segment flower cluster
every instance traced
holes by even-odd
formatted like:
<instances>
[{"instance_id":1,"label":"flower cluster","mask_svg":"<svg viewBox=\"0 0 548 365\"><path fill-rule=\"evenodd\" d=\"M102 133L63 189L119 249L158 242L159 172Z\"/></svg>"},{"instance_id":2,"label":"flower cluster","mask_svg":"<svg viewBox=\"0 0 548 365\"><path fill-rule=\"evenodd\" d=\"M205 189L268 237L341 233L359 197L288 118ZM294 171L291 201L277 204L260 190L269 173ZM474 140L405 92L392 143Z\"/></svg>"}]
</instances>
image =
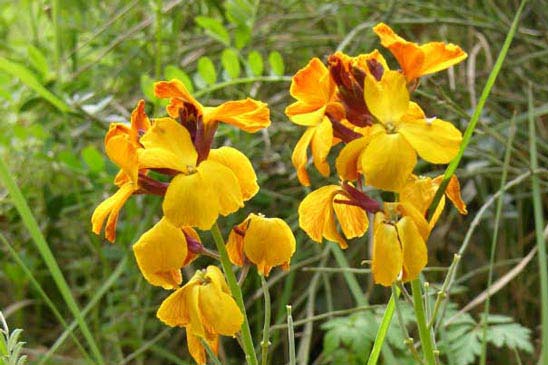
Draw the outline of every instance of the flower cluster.
<instances>
[{"instance_id":1,"label":"flower cluster","mask_svg":"<svg viewBox=\"0 0 548 365\"><path fill-rule=\"evenodd\" d=\"M151 119L145 114L145 101L140 101L131 116L131 124L113 123L105 136L105 149L108 156L120 169L114 181L119 191L99 204L91 218L93 233L100 234L104 225L106 239L114 243L116 235L116 226L120 210L128 199L134 194L151 194L163 197L162 207L163 217L132 246L140 272L150 284L174 291L160 306L156 316L169 326L181 326L186 328L189 351L198 364L206 364L204 342L217 352L219 335L235 336L243 324L243 308L236 303L220 269L209 265L206 270L199 270L184 286L181 269L202 254L217 255L204 246L196 229L210 230L220 216L226 216L237 211L258 192L257 178L251 162L243 153L229 146L212 148L215 132L220 123L225 123L252 133L270 125L269 109L265 103L251 99L230 101L215 107L203 106L191 95L179 80L157 82L153 90L158 98L168 99L167 116ZM267 276L273 266L278 266L287 269L295 247L295 239L288 225L281 219L252 214L232 230L227 248L230 260L237 265L256 265L260 274Z\"/></svg>"},{"instance_id":2,"label":"flower cluster","mask_svg":"<svg viewBox=\"0 0 548 365\"><path fill-rule=\"evenodd\" d=\"M400 65L400 70L392 70L378 50L352 57L340 52L329 55L326 65L316 57L293 76L290 93L297 101L287 107L285 113L293 123L307 128L295 147L292 158L300 183L309 187L310 180L307 170L309 148L313 163L319 173L325 177L330 176L329 153L336 144L344 144L335 160L335 166L341 184L324 186L308 194L299 206L299 222L301 227L314 241L321 242L323 238L336 242L343 248L347 247L346 239L364 236L369 224L367 212L374 214L373 231L374 240L372 269L376 283L389 286L399 278L404 281L414 280L427 263L426 241L443 208L444 198L429 223L425 217L442 178L417 177L413 173L419 157L432 164L447 164L457 155L462 137L461 132L450 123L436 117L428 117L419 105L411 99L411 94L419 86L419 77L445 69L465 59L467 55L457 45L433 42L422 45L407 41L394 33L390 27L381 23L373 28L384 47L388 48ZM382 204L371 198L364 192L363 185L394 193L395 201ZM447 193L448 197L464 215L466 208L461 198L458 180L453 175Z\"/></svg>"}]
</instances>

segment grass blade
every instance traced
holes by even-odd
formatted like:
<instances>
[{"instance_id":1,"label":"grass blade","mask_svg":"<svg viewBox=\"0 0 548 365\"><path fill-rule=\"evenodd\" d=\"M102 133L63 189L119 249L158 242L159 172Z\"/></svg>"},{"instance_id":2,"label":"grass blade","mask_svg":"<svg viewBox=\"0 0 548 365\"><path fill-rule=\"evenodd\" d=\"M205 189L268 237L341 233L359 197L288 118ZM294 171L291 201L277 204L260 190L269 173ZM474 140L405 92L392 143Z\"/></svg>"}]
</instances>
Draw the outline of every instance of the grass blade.
<instances>
[{"instance_id":1,"label":"grass blade","mask_svg":"<svg viewBox=\"0 0 548 365\"><path fill-rule=\"evenodd\" d=\"M104 361L100 351L86 323L66 281L53 254L40 230L36 221L26 201L19 188L10 174L8 169L3 159L0 159L0 179L4 184L9 194L14 205L18 211L24 223L47 267L67 306L76 319L79 327L83 334L97 362L103 365Z\"/></svg>"},{"instance_id":2,"label":"grass blade","mask_svg":"<svg viewBox=\"0 0 548 365\"><path fill-rule=\"evenodd\" d=\"M547 264L546 243L543 236L544 222L541 191L538 174L533 173L531 177L532 183L532 194L534 212L535 230L535 236L538 249L538 253L541 294L541 334L542 338L541 345L541 358L538 364L548 364L548 271ZM537 170L538 166L538 160L536 143L535 122L533 116L534 105L533 107L532 85L529 85L528 92L529 126L529 134L530 166L533 171Z\"/></svg>"}]
</instances>

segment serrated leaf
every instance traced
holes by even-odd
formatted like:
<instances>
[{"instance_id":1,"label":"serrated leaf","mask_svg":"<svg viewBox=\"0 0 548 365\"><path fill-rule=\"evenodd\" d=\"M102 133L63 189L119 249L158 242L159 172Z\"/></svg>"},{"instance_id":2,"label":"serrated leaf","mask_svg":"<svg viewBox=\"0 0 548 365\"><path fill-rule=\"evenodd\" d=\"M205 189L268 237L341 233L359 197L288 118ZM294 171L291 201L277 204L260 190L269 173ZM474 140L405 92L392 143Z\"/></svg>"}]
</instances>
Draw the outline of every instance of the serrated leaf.
<instances>
[{"instance_id":1,"label":"serrated leaf","mask_svg":"<svg viewBox=\"0 0 548 365\"><path fill-rule=\"evenodd\" d=\"M275 75L279 76L284 75L284 62L282 57L280 53L276 51L271 51L268 58L271 71L272 74Z\"/></svg>"},{"instance_id":2,"label":"serrated leaf","mask_svg":"<svg viewBox=\"0 0 548 365\"><path fill-rule=\"evenodd\" d=\"M222 23L222 22L216 19L204 16L197 16L195 19L196 23L205 30L206 34L222 43L226 46L230 46L230 37L228 32Z\"/></svg>"},{"instance_id":3,"label":"serrated leaf","mask_svg":"<svg viewBox=\"0 0 548 365\"><path fill-rule=\"evenodd\" d=\"M487 337L487 341L499 348L505 346L509 348L515 348L524 351L528 353L532 353L534 349L531 343L531 330L517 323L507 323L503 324L490 325L488 328Z\"/></svg>"},{"instance_id":4,"label":"serrated leaf","mask_svg":"<svg viewBox=\"0 0 548 365\"><path fill-rule=\"evenodd\" d=\"M198 72L201 78L209 85L215 84L216 80L217 80L217 76L214 65L212 61L209 57L203 56L198 61Z\"/></svg>"},{"instance_id":5,"label":"serrated leaf","mask_svg":"<svg viewBox=\"0 0 548 365\"><path fill-rule=\"evenodd\" d=\"M225 49L222 53L221 58L221 62L226 73L230 79L234 79L239 77L241 71L239 58L238 53L231 49Z\"/></svg>"},{"instance_id":6,"label":"serrated leaf","mask_svg":"<svg viewBox=\"0 0 548 365\"><path fill-rule=\"evenodd\" d=\"M476 331L471 331L464 334L458 337L452 342L450 346L450 350L453 354L453 357L456 361L456 365L468 365L473 363L476 357L480 354L481 350L481 342L477 335Z\"/></svg>"},{"instance_id":7,"label":"serrated leaf","mask_svg":"<svg viewBox=\"0 0 548 365\"><path fill-rule=\"evenodd\" d=\"M27 48L28 59L33 68L40 73L42 79L46 79L49 72L49 68L48 64L47 59L41 51L36 47L32 45L28 45Z\"/></svg>"},{"instance_id":8,"label":"serrated leaf","mask_svg":"<svg viewBox=\"0 0 548 365\"><path fill-rule=\"evenodd\" d=\"M147 100L155 102L157 99L154 94L154 81L151 77L146 74L142 74L140 80L140 84L142 93Z\"/></svg>"},{"instance_id":9,"label":"serrated leaf","mask_svg":"<svg viewBox=\"0 0 548 365\"><path fill-rule=\"evenodd\" d=\"M103 156L93 145L89 145L82 150L81 154L84 161L88 167L90 171L94 172L98 172L104 170L105 166L105 162Z\"/></svg>"},{"instance_id":10,"label":"serrated leaf","mask_svg":"<svg viewBox=\"0 0 548 365\"><path fill-rule=\"evenodd\" d=\"M263 73L264 67L263 58L259 52L254 50L249 53L248 58L248 65L250 70L253 75L258 76L262 75Z\"/></svg>"},{"instance_id":11,"label":"serrated leaf","mask_svg":"<svg viewBox=\"0 0 548 365\"><path fill-rule=\"evenodd\" d=\"M168 80L176 79L182 82L191 94L194 90L193 84L191 79L188 74L176 66L172 65L169 65L165 67L164 71L164 75L167 81Z\"/></svg>"}]
</instances>

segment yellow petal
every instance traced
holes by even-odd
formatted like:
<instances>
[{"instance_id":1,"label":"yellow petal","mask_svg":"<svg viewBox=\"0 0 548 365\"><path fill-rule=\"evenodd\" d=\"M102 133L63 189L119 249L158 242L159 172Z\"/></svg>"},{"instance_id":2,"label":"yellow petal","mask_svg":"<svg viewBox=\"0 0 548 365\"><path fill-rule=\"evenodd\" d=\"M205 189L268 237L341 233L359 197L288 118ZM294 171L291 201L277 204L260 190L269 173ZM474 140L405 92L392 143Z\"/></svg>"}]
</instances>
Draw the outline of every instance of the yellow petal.
<instances>
[{"instance_id":1,"label":"yellow petal","mask_svg":"<svg viewBox=\"0 0 548 365\"><path fill-rule=\"evenodd\" d=\"M189 166L192 167L196 165L197 157L196 151L192 143L190 135L186 128L172 118L160 118L154 120L152 127L141 137L140 141L145 148L139 150L139 163L142 168L163 168L172 169L177 171L186 172Z\"/></svg>"},{"instance_id":2,"label":"yellow petal","mask_svg":"<svg viewBox=\"0 0 548 365\"><path fill-rule=\"evenodd\" d=\"M326 116L321 123L315 128L315 132L311 142L311 148L314 164L318 171L325 177L329 176L330 170L329 164L327 162L327 157L332 146L333 136L333 131L331 123Z\"/></svg>"},{"instance_id":3,"label":"yellow petal","mask_svg":"<svg viewBox=\"0 0 548 365\"><path fill-rule=\"evenodd\" d=\"M245 261L244 250L244 236L249 220L247 219L240 224L234 227L230 232L226 247L230 261L234 264L238 266L243 266Z\"/></svg>"},{"instance_id":4,"label":"yellow petal","mask_svg":"<svg viewBox=\"0 0 548 365\"><path fill-rule=\"evenodd\" d=\"M291 257L295 251L296 244L294 235L286 222L278 218L268 218L259 216L254 214L250 214L249 219L249 223L244 240L244 250L245 254L250 261L257 265L258 270L261 275L268 276L269 272L272 267L289 263Z\"/></svg>"},{"instance_id":5,"label":"yellow petal","mask_svg":"<svg viewBox=\"0 0 548 365\"><path fill-rule=\"evenodd\" d=\"M397 125L402 117L409 108L409 94L404 77L400 72L388 70L383 73L382 79L378 82L373 76L369 75L365 78L364 92L364 96L367 106L371 113L385 125L389 123Z\"/></svg>"},{"instance_id":6,"label":"yellow petal","mask_svg":"<svg viewBox=\"0 0 548 365\"><path fill-rule=\"evenodd\" d=\"M151 284L156 286L160 286L167 290L177 288L182 280L181 271L187 256L187 244L185 236L181 230L172 225L163 217L159 222L141 236L137 243L133 244L133 249L139 269L147 281Z\"/></svg>"},{"instance_id":7,"label":"yellow petal","mask_svg":"<svg viewBox=\"0 0 548 365\"><path fill-rule=\"evenodd\" d=\"M380 212L375 214L373 249L372 270L375 283L385 286L391 286L398 276L402 268L403 257L395 225L384 223L384 213Z\"/></svg>"},{"instance_id":8,"label":"yellow petal","mask_svg":"<svg viewBox=\"0 0 548 365\"><path fill-rule=\"evenodd\" d=\"M416 279L421 271L426 266L428 257L426 245L413 220L409 217L402 217L396 225L397 233L401 242L403 254L403 272L402 281L408 281Z\"/></svg>"},{"instance_id":9,"label":"yellow petal","mask_svg":"<svg viewBox=\"0 0 548 365\"><path fill-rule=\"evenodd\" d=\"M358 161L361 154L365 149L369 141L369 137L361 137L350 142L346 144L340 152L336 160L336 167L338 175L344 180L350 181L354 181L358 179L359 175L358 170Z\"/></svg>"},{"instance_id":10,"label":"yellow petal","mask_svg":"<svg viewBox=\"0 0 548 365\"><path fill-rule=\"evenodd\" d=\"M157 312L157 318L170 327L181 326L187 326L190 322L190 315L188 302L190 294L195 286L197 285L197 282L187 283L184 287L178 289L166 298L161 304Z\"/></svg>"},{"instance_id":11,"label":"yellow petal","mask_svg":"<svg viewBox=\"0 0 548 365\"><path fill-rule=\"evenodd\" d=\"M429 74L446 69L466 59L467 55L461 48L451 43L447 44L442 42L431 42L420 46L421 51L423 51L425 55L424 63L420 73L423 75Z\"/></svg>"},{"instance_id":12,"label":"yellow petal","mask_svg":"<svg viewBox=\"0 0 548 365\"><path fill-rule=\"evenodd\" d=\"M195 106L200 114L202 111L202 106L188 91L181 81L174 79L170 81L162 81L154 84L154 92L156 97L161 98L170 98L170 104L166 108L169 115L173 118L179 118L179 109L184 107L184 102L189 103Z\"/></svg>"},{"instance_id":13,"label":"yellow petal","mask_svg":"<svg viewBox=\"0 0 548 365\"><path fill-rule=\"evenodd\" d=\"M314 191L307 195L300 204L298 209L299 217L299 225L309 236L314 241L321 243L323 237L331 241L336 242L344 249L349 247L343 237L338 233L335 220L335 216L333 208L333 198L338 191L340 191L340 187L335 185L328 185Z\"/></svg>"},{"instance_id":14,"label":"yellow petal","mask_svg":"<svg viewBox=\"0 0 548 365\"><path fill-rule=\"evenodd\" d=\"M248 158L242 153L234 148L225 146L217 149L211 149L209 155L208 160L216 161L231 169L237 178L241 189L243 199L246 201L252 198L259 190L259 186L257 183L257 178L252 165Z\"/></svg>"},{"instance_id":15,"label":"yellow petal","mask_svg":"<svg viewBox=\"0 0 548 365\"><path fill-rule=\"evenodd\" d=\"M296 99L305 104L312 105L316 105L318 108L326 104L332 97L335 91L335 85L329 74L329 71L325 65L317 58L312 58L305 67L300 70L293 76L290 88L290 94Z\"/></svg>"},{"instance_id":16,"label":"yellow petal","mask_svg":"<svg viewBox=\"0 0 548 365\"><path fill-rule=\"evenodd\" d=\"M220 163L212 160L208 160L201 162L197 169L198 173L203 177L203 181L211 187L212 195L207 198L212 200L217 199L219 203L219 213L224 216L225 216L236 211L244 205L241 187L235 174L231 169Z\"/></svg>"},{"instance_id":17,"label":"yellow petal","mask_svg":"<svg viewBox=\"0 0 548 365\"><path fill-rule=\"evenodd\" d=\"M137 148L132 141L132 137L133 131L125 125L117 123L112 123L105 137L105 151L110 160L112 161L123 170L126 175L132 182L137 183L139 166L138 163Z\"/></svg>"},{"instance_id":18,"label":"yellow petal","mask_svg":"<svg viewBox=\"0 0 548 365\"><path fill-rule=\"evenodd\" d=\"M382 133L374 137L361 155L358 162L365 177L366 184L385 190L392 191L398 191L406 182L416 163L416 153L408 142L399 133L391 134Z\"/></svg>"},{"instance_id":19,"label":"yellow petal","mask_svg":"<svg viewBox=\"0 0 548 365\"><path fill-rule=\"evenodd\" d=\"M206 280L208 280L218 288L225 293L230 294L230 290L226 282L225 277L223 273L219 267L213 265L209 265L206 269L204 276Z\"/></svg>"},{"instance_id":20,"label":"yellow petal","mask_svg":"<svg viewBox=\"0 0 548 365\"><path fill-rule=\"evenodd\" d=\"M363 236L367 229L369 223L366 212L362 208L346 204L337 203L333 202L333 208L342 231L345 237L349 239ZM336 195L335 199L347 200L346 198L340 195Z\"/></svg>"},{"instance_id":21,"label":"yellow petal","mask_svg":"<svg viewBox=\"0 0 548 365\"><path fill-rule=\"evenodd\" d=\"M105 219L107 219L107 223L105 229L105 238L111 242L114 242L116 235L116 226L119 212L127 200L138 187L131 182L127 182L118 189L116 193L99 204L94 211L91 219L92 225L92 231L99 236Z\"/></svg>"},{"instance_id":22,"label":"yellow petal","mask_svg":"<svg viewBox=\"0 0 548 365\"><path fill-rule=\"evenodd\" d=\"M310 143L315 133L314 127L309 127L301 137L297 143L292 154L292 162L297 172L297 176L300 183L305 186L310 186L310 180L306 170L306 168L308 161L307 150Z\"/></svg>"},{"instance_id":23,"label":"yellow petal","mask_svg":"<svg viewBox=\"0 0 548 365\"><path fill-rule=\"evenodd\" d=\"M140 132L145 132L149 129L151 124L149 119L145 112L145 102L141 98L135 108L132 112L131 117L131 129L136 132L136 138Z\"/></svg>"},{"instance_id":24,"label":"yellow petal","mask_svg":"<svg viewBox=\"0 0 548 365\"><path fill-rule=\"evenodd\" d=\"M253 133L270 125L270 112L267 104L250 98L244 100L232 101L226 102L216 107L204 107L204 124L209 124L217 122L223 122L239 128L247 132Z\"/></svg>"},{"instance_id":25,"label":"yellow petal","mask_svg":"<svg viewBox=\"0 0 548 365\"><path fill-rule=\"evenodd\" d=\"M212 187L211 182L206 180L199 172L189 175L179 174L172 179L166 192L162 206L165 217L174 225L179 227L184 226L188 226L197 227L203 230L208 230L215 222L218 216L220 209L220 205L217 193Z\"/></svg>"},{"instance_id":26,"label":"yellow petal","mask_svg":"<svg viewBox=\"0 0 548 365\"><path fill-rule=\"evenodd\" d=\"M199 305L203 324L206 330L211 333L229 336L234 336L240 329L243 322L243 315L240 310L235 301L230 295L220 290L216 285L211 284L199 285Z\"/></svg>"},{"instance_id":27,"label":"yellow petal","mask_svg":"<svg viewBox=\"0 0 548 365\"><path fill-rule=\"evenodd\" d=\"M402 134L418 153L420 157L429 162L437 164L443 164L448 163L455 157L458 152L462 138L461 132L450 123L437 119L432 120L431 119L421 120L408 121L401 124L398 129L398 133Z\"/></svg>"},{"instance_id":28,"label":"yellow petal","mask_svg":"<svg viewBox=\"0 0 548 365\"><path fill-rule=\"evenodd\" d=\"M403 216L411 218L415 225L423 240L426 242L429 236L431 228L425 218L423 213L417 210L413 205L402 202L398 203L385 203L385 206L390 205L396 206L396 210Z\"/></svg>"},{"instance_id":29,"label":"yellow petal","mask_svg":"<svg viewBox=\"0 0 548 365\"><path fill-rule=\"evenodd\" d=\"M318 125L322 121L325 116L327 108L327 105L320 106L313 104L307 104L300 102L296 102L286 107L285 112L289 119L294 123L298 125L304 126L311 127Z\"/></svg>"},{"instance_id":30,"label":"yellow petal","mask_svg":"<svg viewBox=\"0 0 548 365\"><path fill-rule=\"evenodd\" d=\"M198 365L206 365L207 362L206 351L203 345L202 346L201 338L190 333L188 330L186 335L187 339L187 345L189 353ZM210 342L209 340L205 339L208 343L215 353L218 347L218 336L214 336L214 340Z\"/></svg>"}]
</instances>

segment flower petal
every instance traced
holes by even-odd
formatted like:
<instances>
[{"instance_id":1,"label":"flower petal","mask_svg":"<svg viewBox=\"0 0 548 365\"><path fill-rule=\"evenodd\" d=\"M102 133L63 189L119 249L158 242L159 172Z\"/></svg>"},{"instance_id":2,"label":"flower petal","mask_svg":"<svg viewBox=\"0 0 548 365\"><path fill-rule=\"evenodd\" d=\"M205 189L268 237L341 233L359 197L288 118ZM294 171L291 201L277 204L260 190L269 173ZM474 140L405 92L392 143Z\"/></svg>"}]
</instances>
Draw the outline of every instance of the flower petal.
<instances>
[{"instance_id":1,"label":"flower petal","mask_svg":"<svg viewBox=\"0 0 548 365\"><path fill-rule=\"evenodd\" d=\"M296 145L292 154L292 162L297 172L297 176L300 183L305 186L310 186L310 180L306 168L308 160L307 150L315 133L315 127L309 127L304 133L299 140Z\"/></svg>"},{"instance_id":2,"label":"flower petal","mask_svg":"<svg viewBox=\"0 0 548 365\"><path fill-rule=\"evenodd\" d=\"M132 112L131 117L131 129L136 132L137 137L139 132L146 132L150 128L151 124L149 119L145 111L145 102L141 98L135 108Z\"/></svg>"},{"instance_id":3,"label":"flower petal","mask_svg":"<svg viewBox=\"0 0 548 365\"><path fill-rule=\"evenodd\" d=\"M397 125L402 117L409 108L409 103L410 99L406 84L406 80L402 74L396 71L386 70L383 74L382 78L379 82L371 75L366 76L364 88L364 95L365 101L371 113L385 125L389 123Z\"/></svg>"},{"instance_id":4,"label":"flower petal","mask_svg":"<svg viewBox=\"0 0 548 365\"><path fill-rule=\"evenodd\" d=\"M248 158L242 153L234 148L225 146L220 148L210 150L208 160L216 161L231 169L234 174L237 178L240 186L243 198L246 201L252 198L259 190L259 186L257 183L257 178L252 165Z\"/></svg>"},{"instance_id":5,"label":"flower petal","mask_svg":"<svg viewBox=\"0 0 548 365\"><path fill-rule=\"evenodd\" d=\"M468 213L467 210L466 205L461 196L460 184L456 175L452 175L448 184L445 194L451 201L457 209L459 213L465 215Z\"/></svg>"},{"instance_id":6,"label":"flower petal","mask_svg":"<svg viewBox=\"0 0 548 365\"><path fill-rule=\"evenodd\" d=\"M318 125L322 121L326 114L327 106L325 105L319 107L313 104L307 104L300 102L296 102L286 107L285 112L289 119L295 124L303 126L312 127Z\"/></svg>"},{"instance_id":7,"label":"flower petal","mask_svg":"<svg viewBox=\"0 0 548 365\"><path fill-rule=\"evenodd\" d=\"M208 230L215 222L218 216L220 209L220 205L217 193L213 188L210 181L206 180L199 172L189 175L179 174L172 179L167 189L162 206L165 217L174 225L179 227L184 226L198 227L203 230Z\"/></svg>"},{"instance_id":8,"label":"flower petal","mask_svg":"<svg viewBox=\"0 0 548 365\"><path fill-rule=\"evenodd\" d=\"M243 266L245 261L244 250L244 235L248 225L249 219L243 220L243 222L236 226L230 231L226 246L229 258L232 263L238 266Z\"/></svg>"},{"instance_id":9,"label":"flower petal","mask_svg":"<svg viewBox=\"0 0 548 365\"><path fill-rule=\"evenodd\" d=\"M110 160L112 161L123 170L126 175L132 182L137 183L139 166L138 161L137 148L134 142L132 142L132 134L135 134L128 126L117 123L112 123L105 137L105 151Z\"/></svg>"},{"instance_id":10,"label":"flower petal","mask_svg":"<svg viewBox=\"0 0 548 365\"><path fill-rule=\"evenodd\" d=\"M170 98L170 103L166 108L169 115L173 118L179 118L179 109L183 107L185 102L194 105L200 114L203 108L201 104L190 94L182 82L176 79L169 81L161 81L154 84L154 93L157 98Z\"/></svg>"},{"instance_id":11,"label":"flower petal","mask_svg":"<svg viewBox=\"0 0 548 365\"><path fill-rule=\"evenodd\" d=\"M385 190L392 191L398 191L406 182L416 163L416 153L408 142L399 133L391 134L381 133L374 137L361 155L358 162L365 177L366 184Z\"/></svg>"},{"instance_id":12,"label":"flower petal","mask_svg":"<svg viewBox=\"0 0 548 365\"><path fill-rule=\"evenodd\" d=\"M362 208L342 203L333 202L333 208L342 231L345 237L349 239L363 236L368 227L369 221L366 212ZM346 199L340 195L335 195L336 200L339 196L342 201Z\"/></svg>"},{"instance_id":13,"label":"flower petal","mask_svg":"<svg viewBox=\"0 0 548 365\"><path fill-rule=\"evenodd\" d=\"M369 141L369 137L362 137L354 140L346 144L340 152L336 160L336 167L338 175L344 180L349 181L353 181L357 180L359 176L358 169L358 161L361 154L365 149Z\"/></svg>"},{"instance_id":14,"label":"flower petal","mask_svg":"<svg viewBox=\"0 0 548 365\"><path fill-rule=\"evenodd\" d=\"M200 337L194 335L187 330L187 345L189 353L198 365L206 365L207 363L206 351L201 341ZM216 355L218 353L218 349L219 343L218 336L213 336L213 339L203 338L207 342L209 346L213 351Z\"/></svg>"},{"instance_id":15,"label":"flower petal","mask_svg":"<svg viewBox=\"0 0 548 365\"><path fill-rule=\"evenodd\" d=\"M318 108L327 104L335 93L335 84L331 78L328 69L319 58L312 58L305 67L300 70L293 76L290 91L291 96L303 103L311 105L316 105Z\"/></svg>"},{"instance_id":16,"label":"flower petal","mask_svg":"<svg viewBox=\"0 0 548 365\"><path fill-rule=\"evenodd\" d=\"M267 104L250 98L244 100L232 101L226 102L216 107L204 107L204 124L209 124L217 122L223 122L239 128L247 132L253 133L270 125L270 112Z\"/></svg>"},{"instance_id":17,"label":"flower petal","mask_svg":"<svg viewBox=\"0 0 548 365\"><path fill-rule=\"evenodd\" d=\"M230 295L220 290L216 285L210 284L207 284L198 286L199 294L199 305L203 324L206 330L211 333L229 336L234 336L240 329L243 322L243 315L235 301Z\"/></svg>"},{"instance_id":18,"label":"flower petal","mask_svg":"<svg viewBox=\"0 0 548 365\"><path fill-rule=\"evenodd\" d=\"M424 267L426 266L428 257L426 245L413 220L409 217L402 217L396 225L397 233L401 241L403 256L403 272L402 281L408 281L416 279Z\"/></svg>"},{"instance_id":19,"label":"flower petal","mask_svg":"<svg viewBox=\"0 0 548 365\"><path fill-rule=\"evenodd\" d=\"M443 164L448 163L455 157L458 152L462 138L461 132L450 123L439 119L430 120L417 120L404 122L399 126L398 130L413 147L416 150L420 157L429 162L437 164Z\"/></svg>"},{"instance_id":20,"label":"flower petal","mask_svg":"<svg viewBox=\"0 0 548 365\"><path fill-rule=\"evenodd\" d=\"M234 212L244 206L244 200L242 194L242 190L235 174L231 169L220 163L212 160L208 160L201 162L197 169L198 173L203 177L203 181L210 186L213 194L207 198L212 200L216 198L219 203L219 213L224 216Z\"/></svg>"},{"instance_id":21,"label":"flower petal","mask_svg":"<svg viewBox=\"0 0 548 365\"><path fill-rule=\"evenodd\" d=\"M165 324L171 327L180 326L187 326L190 322L190 309L187 303L188 303L190 294L197 283L198 282L190 282L178 289L167 297L161 304L157 312L157 318L161 320Z\"/></svg>"},{"instance_id":22,"label":"flower petal","mask_svg":"<svg viewBox=\"0 0 548 365\"><path fill-rule=\"evenodd\" d=\"M373 249L372 270L375 283L385 286L391 286L398 276L402 268L403 257L402 254L402 249L398 240L398 235L394 225L384 223L384 213L380 212L375 214Z\"/></svg>"},{"instance_id":23,"label":"flower petal","mask_svg":"<svg viewBox=\"0 0 548 365\"><path fill-rule=\"evenodd\" d=\"M174 289L178 287L182 280L181 271L187 257L187 242L182 230L172 225L163 217L159 222L141 236L137 243L133 244L133 249L139 269L145 278L150 284L161 287L167 290Z\"/></svg>"},{"instance_id":24,"label":"flower petal","mask_svg":"<svg viewBox=\"0 0 548 365\"><path fill-rule=\"evenodd\" d=\"M317 170L325 177L329 176L330 172L330 167L326 160L330 150L331 150L333 139L333 131L331 123L326 116L321 123L315 128L315 132L311 142L311 149L314 164Z\"/></svg>"},{"instance_id":25,"label":"flower petal","mask_svg":"<svg viewBox=\"0 0 548 365\"><path fill-rule=\"evenodd\" d=\"M446 69L466 59L467 55L460 47L451 43L447 44L443 42L431 42L420 46L421 51L424 52L425 57L421 72L422 75L426 75Z\"/></svg>"},{"instance_id":26,"label":"flower petal","mask_svg":"<svg viewBox=\"0 0 548 365\"><path fill-rule=\"evenodd\" d=\"M105 238L111 242L115 242L116 232L116 226L119 212L125 203L137 188L137 186L131 182L121 185L117 192L99 204L94 211L91 219L92 225L92 231L99 236L105 219L107 219L107 223L105 229Z\"/></svg>"},{"instance_id":27,"label":"flower petal","mask_svg":"<svg viewBox=\"0 0 548 365\"><path fill-rule=\"evenodd\" d=\"M296 244L294 235L286 222L278 218L268 218L259 216L254 214L250 214L249 219L249 224L245 234L244 243L244 252L248 259L257 266L259 273L264 276L268 276L271 268L277 266L289 263L291 257L295 251Z\"/></svg>"},{"instance_id":28,"label":"flower petal","mask_svg":"<svg viewBox=\"0 0 548 365\"><path fill-rule=\"evenodd\" d=\"M140 141L144 148L139 150L139 163L141 167L148 168L163 168L172 169L177 171L186 172L189 166L196 166L197 157L197 153L192 143L189 132L179 123L175 120L170 118L160 118L154 120L152 127L141 137Z\"/></svg>"}]
</instances>

